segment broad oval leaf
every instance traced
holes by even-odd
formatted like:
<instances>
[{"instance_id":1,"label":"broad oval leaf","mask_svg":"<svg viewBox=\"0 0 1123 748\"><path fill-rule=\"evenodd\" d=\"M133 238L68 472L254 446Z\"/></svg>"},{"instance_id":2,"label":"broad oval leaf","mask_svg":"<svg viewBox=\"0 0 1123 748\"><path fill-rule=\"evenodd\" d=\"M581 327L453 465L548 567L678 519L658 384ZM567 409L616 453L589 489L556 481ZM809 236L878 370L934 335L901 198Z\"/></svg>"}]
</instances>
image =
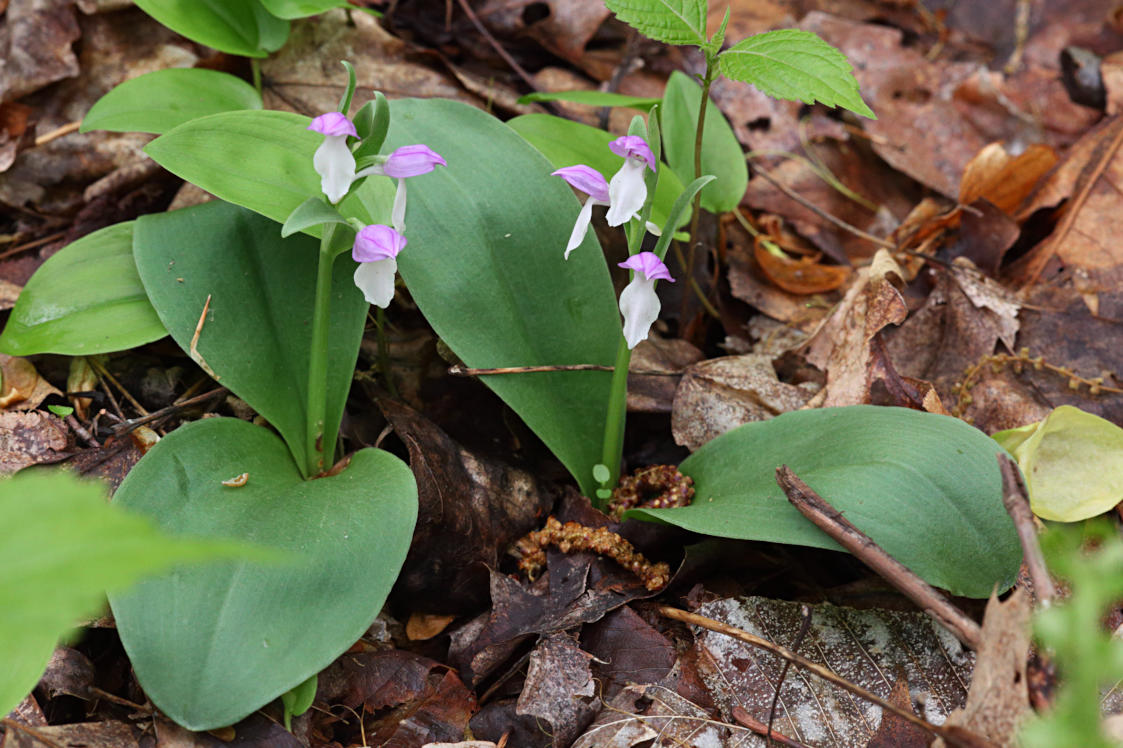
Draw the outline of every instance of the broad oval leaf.
<instances>
[{"instance_id":1,"label":"broad oval leaf","mask_svg":"<svg viewBox=\"0 0 1123 748\"><path fill-rule=\"evenodd\" d=\"M1000 591L1012 584L1023 556L1014 527L1001 502L1002 485L996 455L1003 451L993 440L958 419L901 408L864 406L793 411L768 421L746 424L712 440L684 461L679 469L695 481L694 504L681 509L634 510L628 515L650 518L709 535L839 549L835 543L790 505L775 481L775 468L785 464L892 556L933 585L968 597L988 597L996 585Z\"/></svg>"},{"instance_id":2,"label":"broad oval leaf","mask_svg":"<svg viewBox=\"0 0 1123 748\"><path fill-rule=\"evenodd\" d=\"M562 255L580 205L562 179L550 176L553 165L510 128L478 109L451 100L395 100L386 150L412 143L425 143L445 157L449 166L410 180L407 217L409 245L396 260L412 296L436 332L469 367L491 367L572 364L612 364L621 329L612 286L602 252L591 234L565 261ZM609 372L574 371L482 377L485 383L516 411L573 474L584 491L593 494L592 467L600 461L602 436L610 386Z\"/></svg>"},{"instance_id":3,"label":"broad oval leaf","mask_svg":"<svg viewBox=\"0 0 1123 748\"><path fill-rule=\"evenodd\" d=\"M21 292L0 338L0 351L18 356L46 353L85 355L125 350L159 339L168 333L149 301L134 264L132 249L134 222L128 221L101 229L71 243L51 257L38 269Z\"/></svg>"},{"instance_id":4,"label":"broad oval leaf","mask_svg":"<svg viewBox=\"0 0 1123 748\"><path fill-rule=\"evenodd\" d=\"M203 367L268 420L280 432L302 469L307 465L307 420L308 374L318 242L302 234L283 239L278 224L239 207L217 201L169 213L148 215L138 219L134 239L136 266L152 303L168 331L184 351L189 351L208 296L211 302L195 347ZM330 315L327 416L325 424L325 444L333 446L356 362L368 305L352 280L355 264L348 258L339 258L335 263Z\"/></svg>"},{"instance_id":5,"label":"broad oval leaf","mask_svg":"<svg viewBox=\"0 0 1123 748\"><path fill-rule=\"evenodd\" d=\"M812 32L788 29L765 32L748 37L720 54L718 58L721 72L727 77L752 84L764 93L775 98L797 100L810 104L818 101L828 106L841 107L871 119L877 118L861 98L858 84L853 75L851 64L842 53Z\"/></svg>"},{"instance_id":6,"label":"broad oval leaf","mask_svg":"<svg viewBox=\"0 0 1123 748\"><path fill-rule=\"evenodd\" d=\"M288 22L269 14L258 0L136 0L136 4L145 12L163 25L192 40L230 54L264 58L270 52L279 49L287 39L289 29Z\"/></svg>"},{"instance_id":7,"label":"broad oval leaf","mask_svg":"<svg viewBox=\"0 0 1123 748\"><path fill-rule=\"evenodd\" d=\"M266 9L273 15L283 19L294 19L307 17L319 14L334 8L344 8L353 7L345 0L260 0Z\"/></svg>"},{"instance_id":8,"label":"broad oval leaf","mask_svg":"<svg viewBox=\"0 0 1123 748\"><path fill-rule=\"evenodd\" d=\"M190 68L173 68L152 72L123 82L98 100L83 119L80 131L102 130L161 134L192 119L222 112L249 109L260 110L262 106L261 96L251 85L232 75L218 71Z\"/></svg>"},{"instance_id":9,"label":"broad oval leaf","mask_svg":"<svg viewBox=\"0 0 1123 748\"><path fill-rule=\"evenodd\" d=\"M600 129L547 114L530 114L513 118L507 124L548 159L555 169L582 163L598 170L609 181L624 161L610 151L608 145L616 136ZM670 214L672 205L683 190L683 184L667 165L660 162L656 189L652 207L651 221L661 227ZM682 223L690 219L688 213Z\"/></svg>"},{"instance_id":10,"label":"broad oval leaf","mask_svg":"<svg viewBox=\"0 0 1123 748\"><path fill-rule=\"evenodd\" d=\"M622 21L631 26L649 38L671 44L689 44L703 47L707 44L706 31L707 3L703 0L606 0L606 7Z\"/></svg>"},{"instance_id":11,"label":"broad oval leaf","mask_svg":"<svg viewBox=\"0 0 1123 748\"><path fill-rule=\"evenodd\" d=\"M734 210L739 204L748 186L748 172L743 150L724 115L714 102L709 101L704 126L701 166L701 173L716 176L715 181L701 189L701 206L710 212L719 213ZM675 70L668 80L661 110L665 160L684 185L694 180L694 147L702 90L697 82L683 73Z\"/></svg>"},{"instance_id":12,"label":"broad oval leaf","mask_svg":"<svg viewBox=\"0 0 1123 748\"><path fill-rule=\"evenodd\" d=\"M109 597L118 631L138 679L150 699L171 718L192 731L230 725L309 678L351 646L377 616L408 552L417 510L416 487L409 467L387 452L367 448L355 454L340 475L304 481L281 439L267 429L224 417L190 423L164 438L134 467L116 493L114 504L149 516L166 532L203 537L229 537L285 551L289 563L265 566L246 562L225 562L182 569ZM244 486L228 487L221 482L248 473Z\"/></svg>"},{"instance_id":13,"label":"broad oval leaf","mask_svg":"<svg viewBox=\"0 0 1123 748\"><path fill-rule=\"evenodd\" d=\"M0 525L3 529L3 541L0 545L0 600L4 601L4 615L0 617L0 659L4 664L4 677L0 679L0 712L7 714L33 689L41 676L59 639L73 629L79 619L102 608L105 589L121 589L137 580L175 565L244 555L267 559L263 551L228 543L172 538L161 532L147 518L107 505L104 487L94 482L80 481L68 472L53 470L49 472L27 472L0 482Z\"/></svg>"},{"instance_id":14,"label":"broad oval leaf","mask_svg":"<svg viewBox=\"0 0 1123 748\"><path fill-rule=\"evenodd\" d=\"M1107 512L1123 500L1123 429L1111 422L1072 406L1058 406L1042 421L1024 427L998 432L992 438L1013 454L1024 474L1033 512L1044 519L1063 522L1076 522Z\"/></svg>"},{"instance_id":15,"label":"broad oval leaf","mask_svg":"<svg viewBox=\"0 0 1123 748\"><path fill-rule=\"evenodd\" d=\"M145 152L166 169L226 201L240 205L282 223L308 198L321 195L320 180L312 165L313 155L324 136L306 129L311 121L308 117L280 111L239 111L222 113L190 121L160 136L145 147ZM388 223L394 192L392 182L386 177L369 177L336 207L343 216L353 216L366 223ZM315 227L306 232L319 236Z\"/></svg>"}]
</instances>

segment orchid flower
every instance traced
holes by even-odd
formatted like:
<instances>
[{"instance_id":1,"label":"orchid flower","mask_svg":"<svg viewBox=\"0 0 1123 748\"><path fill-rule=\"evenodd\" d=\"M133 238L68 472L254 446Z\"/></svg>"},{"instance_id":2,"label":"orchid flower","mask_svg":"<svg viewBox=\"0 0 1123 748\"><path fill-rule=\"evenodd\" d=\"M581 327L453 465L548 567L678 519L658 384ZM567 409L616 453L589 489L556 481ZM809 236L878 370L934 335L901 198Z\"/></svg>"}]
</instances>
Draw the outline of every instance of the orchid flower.
<instances>
[{"instance_id":1,"label":"orchid flower","mask_svg":"<svg viewBox=\"0 0 1123 748\"><path fill-rule=\"evenodd\" d=\"M654 172L656 168L654 154L641 136L622 136L611 142L608 147L617 155L625 158L625 163L612 178L608 187L610 205L605 218L609 226L619 226L637 215L642 208L647 198L647 191L643 170L645 166Z\"/></svg>"},{"instance_id":2,"label":"orchid flower","mask_svg":"<svg viewBox=\"0 0 1123 748\"><path fill-rule=\"evenodd\" d=\"M557 169L552 175L560 176L573 187L588 195L579 213L565 251L566 260L572 250L584 240L590 224L592 207L597 204L610 206L606 216L610 226L618 226L636 216L646 202L647 191L643 173L644 166L655 170L654 155L641 136L624 136L613 141L608 147L615 153L625 158L625 163L608 183L600 172L586 165L578 165ZM660 232L658 227L648 221L646 228L657 236Z\"/></svg>"},{"instance_id":3,"label":"orchid flower","mask_svg":"<svg viewBox=\"0 0 1123 748\"><path fill-rule=\"evenodd\" d=\"M634 277L621 293L619 300L619 307L624 319L623 332L629 349L634 349L639 343L647 338L651 327L658 317L661 305L655 290L655 282L660 279L674 282L667 267L655 253L645 251L634 255L617 266L634 270Z\"/></svg>"},{"instance_id":4,"label":"orchid flower","mask_svg":"<svg viewBox=\"0 0 1123 748\"><path fill-rule=\"evenodd\" d=\"M359 265L354 274L355 285L362 291L367 302L385 309L393 298L396 272L397 270L396 257L408 242L400 232L388 226L376 224L366 226L357 232L352 251L352 257Z\"/></svg>"},{"instance_id":5,"label":"orchid flower","mask_svg":"<svg viewBox=\"0 0 1123 748\"><path fill-rule=\"evenodd\" d=\"M357 137L357 132L352 122L340 112L329 112L315 118L307 129L323 134L324 140L314 153L313 164L316 171L321 176L321 189L332 204L338 203L347 193L355 177L356 160L347 144L347 137Z\"/></svg>"},{"instance_id":6,"label":"orchid flower","mask_svg":"<svg viewBox=\"0 0 1123 748\"><path fill-rule=\"evenodd\" d=\"M389 176L397 179L397 188L391 214L391 223L396 231L404 232L405 228L404 221L406 205L406 193L405 178L417 176L433 171L437 165L446 166L446 160L423 143L399 147L381 161L356 173L355 178L373 175Z\"/></svg>"},{"instance_id":7,"label":"orchid flower","mask_svg":"<svg viewBox=\"0 0 1123 748\"><path fill-rule=\"evenodd\" d=\"M589 195L579 213L565 251L564 258L568 259L571 251L583 241L590 225L592 208L595 205L609 205L609 196L608 183L600 172L586 165L576 165L559 169L551 174L560 176L573 187Z\"/></svg>"}]
</instances>

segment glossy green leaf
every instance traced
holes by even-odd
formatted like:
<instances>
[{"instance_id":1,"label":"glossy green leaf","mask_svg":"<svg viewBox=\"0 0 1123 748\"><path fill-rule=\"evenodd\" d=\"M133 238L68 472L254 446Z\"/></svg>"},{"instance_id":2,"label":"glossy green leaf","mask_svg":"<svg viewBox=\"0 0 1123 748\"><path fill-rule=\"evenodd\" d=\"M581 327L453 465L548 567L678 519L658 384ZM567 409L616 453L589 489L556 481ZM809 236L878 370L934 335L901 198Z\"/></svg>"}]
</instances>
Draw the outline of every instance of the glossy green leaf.
<instances>
[{"instance_id":1,"label":"glossy green leaf","mask_svg":"<svg viewBox=\"0 0 1123 748\"><path fill-rule=\"evenodd\" d=\"M264 58L269 52L279 49L288 38L288 22L269 14L258 0L136 0L137 5L161 24L192 40L230 54Z\"/></svg>"},{"instance_id":2,"label":"glossy green leaf","mask_svg":"<svg viewBox=\"0 0 1123 748\"><path fill-rule=\"evenodd\" d=\"M581 205L563 180L549 176L554 166L508 127L478 109L451 100L395 100L387 148L423 142L445 157L449 166L410 180L406 222L409 246L396 258L411 295L440 337L470 368L585 363L612 365L621 328L613 290L602 253L591 233L566 262L563 251ZM611 374L583 371L483 377L484 382L511 406L570 470L584 491L593 492L592 467L601 461L601 445Z\"/></svg>"},{"instance_id":3,"label":"glossy green leaf","mask_svg":"<svg viewBox=\"0 0 1123 748\"><path fill-rule=\"evenodd\" d=\"M661 99L655 98L633 96L617 93L592 90L573 90L554 92L533 92L517 99L519 104L548 101L563 101L598 107L625 107L648 110L656 104L660 103Z\"/></svg>"},{"instance_id":4,"label":"glossy green leaf","mask_svg":"<svg viewBox=\"0 0 1123 748\"><path fill-rule=\"evenodd\" d=\"M164 713L188 729L203 730L233 723L316 674L356 641L378 614L406 556L416 516L416 487L409 468L389 453L367 448L353 455L348 467L336 476L304 481L283 443L270 430L234 419L222 418L193 422L166 436L134 467L116 493L115 504L149 516L165 531L202 537L227 536L287 551L290 563L267 566L241 562L226 562L183 569L109 597L120 637L144 692ZM221 482L247 473L243 487L228 487Z\"/></svg>"},{"instance_id":5,"label":"glossy green leaf","mask_svg":"<svg viewBox=\"0 0 1123 748\"><path fill-rule=\"evenodd\" d=\"M130 221L101 229L69 244L46 261L35 273L21 292L0 339L0 351L18 356L46 353L89 355L129 349L158 339L168 334L149 301L133 261L132 244L134 222Z\"/></svg>"},{"instance_id":6,"label":"glossy green leaf","mask_svg":"<svg viewBox=\"0 0 1123 748\"><path fill-rule=\"evenodd\" d=\"M507 124L549 159L554 169L580 164L584 164L600 171L608 181L622 166L623 160L609 150L608 145L616 136L602 130L548 114L530 114L513 118ZM659 179L652 207L651 221L662 227L669 215L671 207L683 188L682 183L666 164L660 162L658 175Z\"/></svg>"},{"instance_id":7,"label":"glossy green leaf","mask_svg":"<svg viewBox=\"0 0 1123 748\"><path fill-rule=\"evenodd\" d=\"M123 82L97 101L82 122L81 131L102 130L161 134L190 120L222 112L247 109L258 110L262 108L261 96L251 85L232 75L212 70L188 68L173 68L152 72Z\"/></svg>"},{"instance_id":8,"label":"glossy green leaf","mask_svg":"<svg viewBox=\"0 0 1123 748\"><path fill-rule=\"evenodd\" d=\"M671 44L688 44L704 47L707 41L706 31L707 3L703 0L606 0L606 5L618 18L649 38Z\"/></svg>"},{"instance_id":9,"label":"glossy green leaf","mask_svg":"<svg viewBox=\"0 0 1123 748\"><path fill-rule=\"evenodd\" d=\"M212 297L196 350L217 381L238 395L276 427L290 447L299 466L308 465L306 434L309 354L314 293L319 242L301 234L282 240L279 224L227 203L214 202L182 210L139 218L134 236L134 253L143 284L161 320L181 348L188 352L208 296ZM326 434L336 434L350 386L368 306L353 282L354 263L348 258L339 258L335 266L331 311Z\"/></svg>"},{"instance_id":10,"label":"glossy green leaf","mask_svg":"<svg viewBox=\"0 0 1123 748\"><path fill-rule=\"evenodd\" d=\"M871 119L877 118L861 98L858 84L853 75L851 64L841 52L811 32L791 29L766 32L749 37L718 55L720 70L727 77L752 84L764 93L775 98L801 101L810 104L818 101L828 106L844 108Z\"/></svg>"},{"instance_id":11,"label":"glossy green leaf","mask_svg":"<svg viewBox=\"0 0 1123 748\"><path fill-rule=\"evenodd\" d=\"M285 221L281 229L281 236L286 237L310 227L330 223L346 224L347 222L334 207L330 205L321 197L311 197L295 209Z\"/></svg>"},{"instance_id":12,"label":"glossy green leaf","mask_svg":"<svg viewBox=\"0 0 1123 748\"><path fill-rule=\"evenodd\" d=\"M711 100L708 104L704 126L701 168L702 175L711 174L717 178L702 190L701 206L710 212L719 213L735 210L747 190L748 174L744 153L731 127L719 108ZM664 142L664 158L684 185L694 180L694 148L702 89L695 79L675 70L668 80L664 96L661 118Z\"/></svg>"},{"instance_id":13,"label":"glossy green leaf","mask_svg":"<svg viewBox=\"0 0 1123 748\"><path fill-rule=\"evenodd\" d=\"M1014 456L1025 476L1032 511L1044 519L1065 522L1075 522L1102 514L1123 501L1123 429L1107 420L1071 406L1058 406L1043 421L994 434L992 438Z\"/></svg>"},{"instance_id":14,"label":"glossy green leaf","mask_svg":"<svg viewBox=\"0 0 1123 748\"><path fill-rule=\"evenodd\" d=\"M344 0L260 0L268 11L279 18L288 19L303 18L319 14L334 8L343 8L354 7Z\"/></svg>"},{"instance_id":15,"label":"glossy green leaf","mask_svg":"<svg viewBox=\"0 0 1123 748\"><path fill-rule=\"evenodd\" d=\"M241 111L218 114L194 120L169 131L147 145L144 151L165 168L224 200L246 207L279 222L284 222L294 210L310 197L321 195L320 180L312 165L313 154L323 140L323 135L307 130L311 118L279 111ZM343 216L353 216L365 223L388 223L394 192L392 182L386 177L369 177L336 207ZM309 228L308 233L319 236L319 232Z\"/></svg>"},{"instance_id":16,"label":"glossy green leaf","mask_svg":"<svg viewBox=\"0 0 1123 748\"><path fill-rule=\"evenodd\" d=\"M0 598L3 602L0 632L0 714L7 714L35 687L57 643L84 616L97 614L107 589L122 589L139 579L178 564L249 554L261 559L269 556L261 551L226 543L176 539L159 531L148 519L108 505L102 484L80 481L65 471L23 473L0 482Z\"/></svg>"},{"instance_id":17,"label":"glossy green leaf","mask_svg":"<svg viewBox=\"0 0 1123 748\"><path fill-rule=\"evenodd\" d=\"M681 464L681 471L695 480L695 499L690 507L662 510L634 510L628 515L651 518L709 535L838 549L837 545L788 503L775 481L775 468L785 464L887 552L931 584L968 597L988 597L996 585L1001 592L1013 583L1022 555L1016 533L1001 501L1002 486L996 456L1003 450L981 432L954 418L900 408L854 406L789 412L771 420L746 424L710 441Z\"/></svg>"}]
</instances>

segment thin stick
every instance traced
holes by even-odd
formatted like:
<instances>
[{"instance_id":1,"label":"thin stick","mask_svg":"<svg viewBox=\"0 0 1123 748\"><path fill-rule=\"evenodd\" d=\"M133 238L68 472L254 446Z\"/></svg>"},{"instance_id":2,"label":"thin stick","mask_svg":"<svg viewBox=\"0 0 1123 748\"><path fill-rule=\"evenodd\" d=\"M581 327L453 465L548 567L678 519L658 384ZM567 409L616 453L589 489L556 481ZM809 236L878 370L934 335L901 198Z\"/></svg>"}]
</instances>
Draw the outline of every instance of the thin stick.
<instances>
[{"instance_id":1,"label":"thin stick","mask_svg":"<svg viewBox=\"0 0 1123 748\"><path fill-rule=\"evenodd\" d=\"M189 355L204 371L216 381L221 378L211 369L197 349L197 345L204 326L211 301L212 295L208 294L201 314L192 337L189 348Z\"/></svg>"},{"instance_id":2,"label":"thin stick","mask_svg":"<svg viewBox=\"0 0 1123 748\"><path fill-rule=\"evenodd\" d=\"M872 243L885 248L896 249L896 244L868 233L829 213L805 198L778 180L767 171L758 165L753 165L754 170L790 198L822 218L832 223L838 227Z\"/></svg>"},{"instance_id":3,"label":"thin stick","mask_svg":"<svg viewBox=\"0 0 1123 748\"><path fill-rule=\"evenodd\" d=\"M1048 572L1038 539L1036 526L1028 497L1028 493L1020 472L1014 461L1004 454L997 455L1003 483L1003 503L1014 524L1023 549L1024 559L1034 590L1034 594L1043 606L1049 606L1056 595L1056 589Z\"/></svg>"},{"instance_id":4,"label":"thin stick","mask_svg":"<svg viewBox=\"0 0 1123 748\"><path fill-rule=\"evenodd\" d=\"M4 259L24 251L38 247L63 238L66 236L66 232L56 232L56 233L13 247L0 254L0 259Z\"/></svg>"},{"instance_id":5,"label":"thin stick","mask_svg":"<svg viewBox=\"0 0 1123 748\"><path fill-rule=\"evenodd\" d=\"M61 744L53 740L35 728L25 725L11 719L3 718L0 723L3 727L25 733L34 739L51 748L64 748Z\"/></svg>"},{"instance_id":6,"label":"thin stick","mask_svg":"<svg viewBox=\"0 0 1123 748\"><path fill-rule=\"evenodd\" d=\"M35 138L34 144L36 147L41 146L53 140L78 131L81 125L81 121L73 121L46 133Z\"/></svg>"},{"instance_id":7,"label":"thin stick","mask_svg":"<svg viewBox=\"0 0 1123 748\"><path fill-rule=\"evenodd\" d=\"M538 89L529 73L509 54L481 22L466 0L458 0L459 5L476 29L500 56L525 83L532 89L537 91Z\"/></svg>"},{"instance_id":8,"label":"thin stick","mask_svg":"<svg viewBox=\"0 0 1123 748\"><path fill-rule=\"evenodd\" d=\"M91 357L87 359L99 376L107 380L115 386L121 393L126 400L143 416L148 415L148 412L131 394L97 359Z\"/></svg>"},{"instance_id":9,"label":"thin stick","mask_svg":"<svg viewBox=\"0 0 1123 748\"><path fill-rule=\"evenodd\" d=\"M558 372L581 371L604 371L611 372L615 370L614 366L587 364L577 364L573 365L551 365L516 367L478 368L472 368L459 365L452 365L448 370L448 374L455 376L480 376ZM681 376L682 371L633 370L629 370L629 375L652 376Z\"/></svg>"},{"instance_id":10,"label":"thin stick","mask_svg":"<svg viewBox=\"0 0 1123 748\"><path fill-rule=\"evenodd\" d=\"M769 711L766 739L771 746L773 739L773 727L776 709L779 699L782 685L790 668L791 661L785 660L778 679ZM811 608L804 604L801 608L801 625L791 648L793 652L798 652L802 642L809 630L811 622Z\"/></svg>"},{"instance_id":11,"label":"thin stick","mask_svg":"<svg viewBox=\"0 0 1123 748\"><path fill-rule=\"evenodd\" d=\"M974 735L961 728L952 728L933 724L861 687L851 683L827 668L809 660L779 645L727 624L692 613L668 606L660 606L657 611L663 616L735 638L745 643L768 651L863 699L868 701L935 735L942 737L951 744L971 748L994 745L983 737ZM967 739L974 739L970 744Z\"/></svg>"},{"instance_id":12,"label":"thin stick","mask_svg":"<svg viewBox=\"0 0 1123 748\"><path fill-rule=\"evenodd\" d=\"M940 593L887 553L798 477L785 464L776 469L776 481L795 508L838 543L885 579L950 631L969 648L977 651L981 638L981 628L977 623L945 599Z\"/></svg>"},{"instance_id":13,"label":"thin stick","mask_svg":"<svg viewBox=\"0 0 1123 748\"><path fill-rule=\"evenodd\" d=\"M97 448L101 446L99 442L82 426L75 416L71 413L65 417L65 421L70 428L88 445L92 447Z\"/></svg>"},{"instance_id":14,"label":"thin stick","mask_svg":"<svg viewBox=\"0 0 1123 748\"><path fill-rule=\"evenodd\" d=\"M770 726L766 725L755 718L739 705L733 705L732 710L732 718L739 724L762 736L766 736L778 743L789 748L810 748L804 744L780 733L772 731ZM790 665L790 660L784 662Z\"/></svg>"},{"instance_id":15,"label":"thin stick","mask_svg":"<svg viewBox=\"0 0 1123 748\"><path fill-rule=\"evenodd\" d=\"M179 401L140 418L126 421L116 428L114 432L120 435L129 432L140 426L163 418L224 393L228 391L226 387L218 387L207 392L190 398Z\"/></svg>"}]
</instances>

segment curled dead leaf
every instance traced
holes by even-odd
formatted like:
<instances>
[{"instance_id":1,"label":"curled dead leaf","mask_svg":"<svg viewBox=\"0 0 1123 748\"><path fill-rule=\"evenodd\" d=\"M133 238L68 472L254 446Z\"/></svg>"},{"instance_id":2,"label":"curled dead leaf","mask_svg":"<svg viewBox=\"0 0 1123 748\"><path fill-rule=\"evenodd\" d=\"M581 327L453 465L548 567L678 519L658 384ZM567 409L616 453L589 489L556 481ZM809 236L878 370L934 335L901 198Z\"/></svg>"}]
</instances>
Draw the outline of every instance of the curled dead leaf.
<instances>
[{"instance_id":1,"label":"curled dead leaf","mask_svg":"<svg viewBox=\"0 0 1123 748\"><path fill-rule=\"evenodd\" d=\"M763 246L762 237L758 237L754 243L754 254L755 258L768 279L784 290L796 294L809 294L822 293L839 288L849 276L851 270L842 266L823 265L818 262L819 256L803 257L797 260L781 255L775 254Z\"/></svg>"}]
</instances>

